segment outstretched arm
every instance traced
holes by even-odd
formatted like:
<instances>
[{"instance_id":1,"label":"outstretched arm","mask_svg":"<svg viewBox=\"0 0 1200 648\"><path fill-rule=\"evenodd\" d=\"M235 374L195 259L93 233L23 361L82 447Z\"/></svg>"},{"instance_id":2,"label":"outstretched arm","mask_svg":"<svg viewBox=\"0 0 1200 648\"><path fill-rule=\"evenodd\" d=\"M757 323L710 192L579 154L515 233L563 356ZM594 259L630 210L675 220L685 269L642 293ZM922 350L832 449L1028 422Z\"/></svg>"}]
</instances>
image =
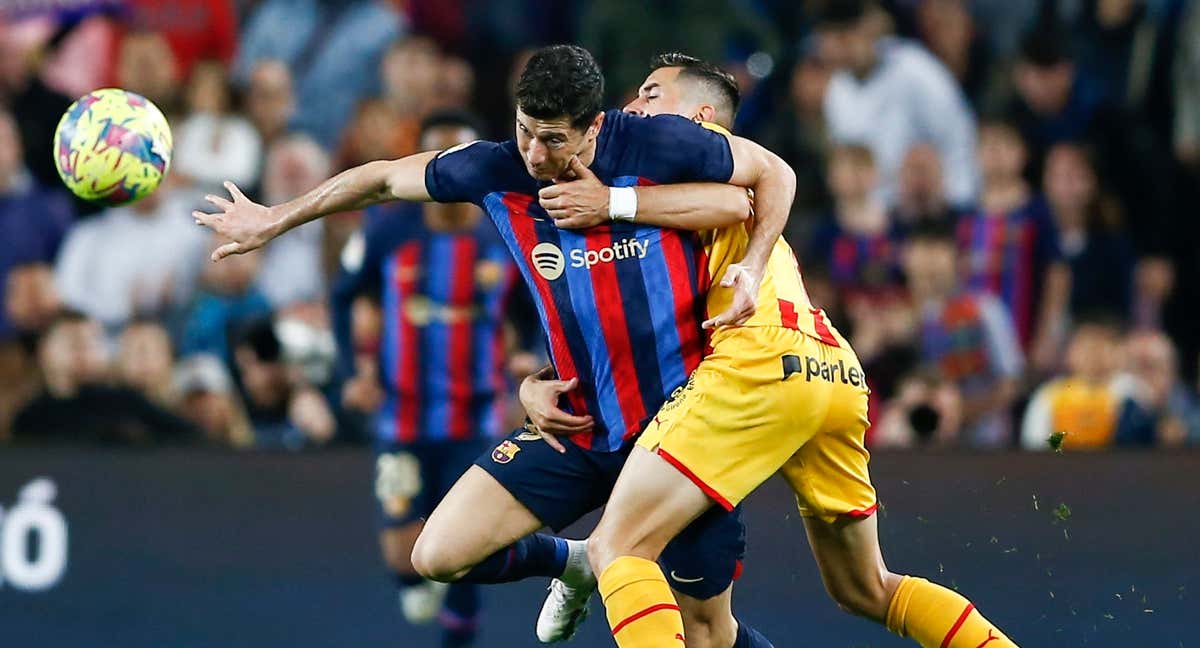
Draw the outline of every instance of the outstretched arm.
<instances>
[{"instance_id":1,"label":"outstretched arm","mask_svg":"<svg viewBox=\"0 0 1200 648\"><path fill-rule=\"evenodd\" d=\"M269 207L252 202L230 181L225 185L233 201L211 194L206 199L220 210L214 213L192 212L197 223L204 225L231 241L214 251L212 257L215 261L230 255L243 253L260 247L272 239L298 226L329 214L361 209L374 204L396 200L428 202L432 200L425 182L425 168L440 152L430 151L391 161L373 161L338 174L306 193L288 202Z\"/></svg>"},{"instance_id":2,"label":"outstretched arm","mask_svg":"<svg viewBox=\"0 0 1200 648\"><path fill-rule=\"evenodd\" d=\"M745 221L752 214L752 203L745 188L719 183L690 183L622 188L608 187L576 158L571 158L570 167L576 178L544 188L539 192L539 202L558 227L569 229L582 229L613 220L630 220L647 225L697 231L714 229ZM619 204L621 191L632 192L632 201Z\"/></svg>"}]
</instances>

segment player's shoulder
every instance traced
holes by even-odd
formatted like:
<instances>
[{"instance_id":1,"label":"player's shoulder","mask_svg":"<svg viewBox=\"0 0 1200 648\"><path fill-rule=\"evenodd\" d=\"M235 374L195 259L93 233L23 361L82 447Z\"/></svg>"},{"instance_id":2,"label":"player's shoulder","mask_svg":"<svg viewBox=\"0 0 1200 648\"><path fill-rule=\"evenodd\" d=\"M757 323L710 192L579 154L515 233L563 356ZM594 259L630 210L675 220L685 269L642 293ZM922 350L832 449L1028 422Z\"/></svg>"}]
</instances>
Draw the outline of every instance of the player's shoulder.
<instances>
[{"instance_id":1,"label":"player's shoulder","mask_svg":"<svg viewBox=\"0 0 1200 648\"><path fill-rule=\"evenodd\" d=\"M728 141L725 137L690 120L676 115L661 115L647 117L611 110L606 113L597 147L596 166L598 175L610 174L614 176L635 175L662 183L686 181L725 181L732 172L732 156Z\"/></svg>"},{"instance_id":2,"label":"player's shoulder","mask_svg":"<svg viewBox=\"0 0 1200 648\"><path fill-rule=\"evenodd\" d=\"M699 124L682 116L671 114L665 114L646 117L613 109L606 112L604 126L611 129L610 134L618 141L631 143L644 142L649 138L656 139L684 134L701 135L710 132Z\"/></svg>"}]
</instances>

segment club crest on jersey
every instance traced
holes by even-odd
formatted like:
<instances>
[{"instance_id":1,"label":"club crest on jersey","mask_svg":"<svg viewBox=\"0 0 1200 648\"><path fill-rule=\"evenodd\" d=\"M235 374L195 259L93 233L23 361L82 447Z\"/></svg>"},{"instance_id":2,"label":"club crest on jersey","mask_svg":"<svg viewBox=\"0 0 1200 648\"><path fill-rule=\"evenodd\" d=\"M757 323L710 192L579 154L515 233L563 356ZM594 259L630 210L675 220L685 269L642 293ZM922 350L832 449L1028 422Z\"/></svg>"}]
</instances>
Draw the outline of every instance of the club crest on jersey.
<instances>
[{"instance_id":1,"label":"club crest on jersey","mask_svg":"<svg viewBox=\"0 0 1200 648\"><path fill-rule=\"evenodd\" d=\"M502 281L504 273L504 266L497 262L485 260L476 264L474 272L476 283L481 286L489 289L494 287Z\"/></svg>"},{"instance_id":2,"label":"club crest on jersey","mask_svg":"<svg viewBox=\"0 0 1200 648\"><path fill-rule=\"evenodd\" d=\"M493 450L491 457L497 463L502 464L506 464L512 461L521 450L520 446L510 440L506 439Z\"/></svg>"}]
</instances>

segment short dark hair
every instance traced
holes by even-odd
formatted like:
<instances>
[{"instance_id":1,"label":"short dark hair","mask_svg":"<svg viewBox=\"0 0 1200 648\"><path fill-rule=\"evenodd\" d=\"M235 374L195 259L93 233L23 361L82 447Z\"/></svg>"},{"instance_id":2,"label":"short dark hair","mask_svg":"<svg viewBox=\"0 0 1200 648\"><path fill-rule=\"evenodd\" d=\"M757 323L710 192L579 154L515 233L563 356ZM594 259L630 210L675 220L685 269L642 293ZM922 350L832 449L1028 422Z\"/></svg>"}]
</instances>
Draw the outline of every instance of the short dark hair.
<instances>
[{"instance_id":1,"label":"short dark hair","mask_svg":"<svg viewBox=\"0 0 1200 648\"><path fill-rule=\"evenodd\" d=\"M1020 59L1025 62L1043 68L1071 62L1073 58L1069 43L1070 35L1060 26L1052 23L1039 26L1027 35L1022 41L1020 51Z\"/></svg>"},{"instance_id":2,"label":"short dark hair","mask_svg":"<svg viewBox=\"0 0 1200 648\"><path fill-rule=\"evenodd\" d=\"M912 225L907 234L907 240L911 243L921 242L926 243L945 243L953 246L957 245L955 225L949 219L941 218L926 218L918 221Z\"/></svg>"},{"instance_id":3,"label":"short dark hair","mask_svg":"<svg viewBox=\"0 0 1200 648\"><path fill-rule=\"evenodd\" d=\"M825 0L816 6L815 17L815 22L818 29L843 29L851 27L857 24L867 15L874 5L873 0Z\"/></svg>"},{"instance_id":4,"label":"short dark hair","mask_svg":"<svg viewBox=\"0 0 1200 648\"><path fill-rule=\"evenodd\" d=\"M281 361L283 354L282 344L275 332L273 321L267 317L261 317L250 321L242 325L236 335L235 348L248 348L259 361L269 363Z\"/></svg>"},{"instance_id":5,"label":"short dark hair","mask_svg":"<svg viewBox=\"0 0 1200 648\"><path fill-rule=\"evenodd\" d=\"M604 79L599 66L591 54L584 48L573 45L555 45L538 49L530 58L517 83L515 95L517 107L526 114L537 119L552 119L568 117L572 126L577 129L585 129L601 110L604 91Z\"/></svg>"},{"instance_id":6,"label":"short dark hair","mask_svg":"<svg viewBox=\"0 0 1200 648\"><path fill-rule=\"evenodd\" d=\"M478 135L483 132L477 117L468 111L459 109L445 109L433 112L424 118L420 125L420 133L422 137L435 128L462 128L471 130Z\"/></svg>"},{"instance_id":7,"label":"short dark hair","mask_svg":"<svg viewBox=\"0 0 1200 648\"><path fill-rule=\"evenodd\" d=\"M717 100L713 102L719 110L727 110L730 120L736 113L741 101L740 89L734 76L717 65L680 52L667 52L656 55L651 61L650 67L651 71L669 67L681 68L680 77L699 83L707 90L713 93Z\"/></svg>"}]
</instances>

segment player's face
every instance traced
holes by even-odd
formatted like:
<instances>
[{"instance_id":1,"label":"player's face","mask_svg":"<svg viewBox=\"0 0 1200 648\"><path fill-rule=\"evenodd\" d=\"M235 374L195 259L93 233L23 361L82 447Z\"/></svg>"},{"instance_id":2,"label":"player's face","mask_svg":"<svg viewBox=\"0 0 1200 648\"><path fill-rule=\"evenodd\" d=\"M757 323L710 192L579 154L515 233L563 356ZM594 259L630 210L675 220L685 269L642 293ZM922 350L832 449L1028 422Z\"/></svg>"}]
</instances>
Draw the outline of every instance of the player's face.
<instances>
[{"instance_id":1,"label":"player's face","mask_svg":"<svg viewBox=\"0 0 1200 648\"><path fill-rule=\"evenodd\" d=\"M539 180L550 181L563 175L571 158L577 155L584 157L591 152L603 118L603 113L599 114L588 128L580 130L573 127L569 117L550 119L538 119L525 114L518 107L516 122L516 141L530 175Z\"/></svg>"},{"instance_id":2,"label":"player's face","mask_svg":"<svg viewBox=\"0 0 1200 648\"><path fill-rule=\"evenodd\" d=\"M684 94L678 80L681 68L675 67L665 67L654 70L639 87L637 97L623 108L624 112L645 116L653 116L663 114L674 114L690 118L694 117L681 111L685 108L683 98Z\"/></svg>"}]
</instances>

